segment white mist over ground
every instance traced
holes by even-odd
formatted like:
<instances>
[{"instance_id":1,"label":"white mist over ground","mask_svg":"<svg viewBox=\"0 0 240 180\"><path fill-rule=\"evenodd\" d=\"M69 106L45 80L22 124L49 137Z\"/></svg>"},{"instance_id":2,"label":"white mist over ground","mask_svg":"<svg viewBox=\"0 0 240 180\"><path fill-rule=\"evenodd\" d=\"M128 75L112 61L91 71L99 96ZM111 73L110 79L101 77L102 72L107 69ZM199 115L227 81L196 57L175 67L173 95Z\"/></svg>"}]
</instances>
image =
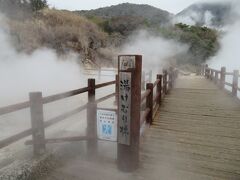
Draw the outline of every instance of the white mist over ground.
<instances>
[{"instance_id":1,"label":"white mist over ground","mask_svg":"<svg viewBox=\"0 0 240 180\"><path fill-rule=\"evenodd\" d=\"M149 32L143 30L138 32L131 36L129 40L122 48L121 53L124 54L138 54L143 55L143 67L147 69L156 71L161 72L160 70L166 65L168 65L172 63L176 60L177 55L184 53L187 53L189 47L187 45L183 44L180 43L173 40L168 40L154 35Z\"/></svg>"},{"instance_id":2,"label":"white mist over ground","mask_svg":"<svg viewBox=\"0 0 240 180\"><path fill-rule=\"evenodd\" d=\"M0 23L0 80L1 84L0 93L0 106L20 102L28 98L28 93L34 91L42 91L44 96L83 87L82 83L86 81L80 70L80 65L76 63L78 59L77 55L73 54L68 55L68 57L63 57L68 60L60 59L57 55L53 50L45 49L41 49L37 50L30 55L24 53L20 53L16 51L10 42L10 36L6 27L6 25L1 18Z\"/></svg>"}]
</instances>

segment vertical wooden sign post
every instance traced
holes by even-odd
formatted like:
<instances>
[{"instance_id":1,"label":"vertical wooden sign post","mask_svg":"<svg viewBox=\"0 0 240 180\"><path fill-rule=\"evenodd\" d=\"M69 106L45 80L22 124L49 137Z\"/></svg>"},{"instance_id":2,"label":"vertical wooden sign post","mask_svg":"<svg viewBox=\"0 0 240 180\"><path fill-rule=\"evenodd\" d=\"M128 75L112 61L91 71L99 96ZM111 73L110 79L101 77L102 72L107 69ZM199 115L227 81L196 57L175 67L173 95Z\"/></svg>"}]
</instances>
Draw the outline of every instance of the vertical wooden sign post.
<instances>
[{"instance_id":1,"label":"vertical wooden sign post","mask_svg":"<svg viewBox=\"0 0 240 180\"><path fill-rule=\"evenodd\" d=\"M97 122L96 118L97 110L97 106L95 102L95 79L88 79L88 88L89 86L88 95L88 99L87 118L87 135L89 139L87 142L87 151L88 157L92 158L93 157L97 155L98 148L97 135Z\"/></svg>"},{"instance_id":2,"label":"vertical wooden sign post","mask_svg":"<svg viewBox=\"0 0 240 180\"><path fill-rule=\"evenodd\" d=\"M46 150L45 140L44 121L43 111L42 94L41 92L31 92L33 93L29 93L30 103L31 121L31 123L33 131L32 135L33 141L33 148L34 154L35 156L39 156L44 154Z\"/></svg>"},{"instance_id":3,"label":"vertical wooden sign post","mask_svg":"<svg viewBox=\"0 0 240 180\"><path fill-rule=\"evenodd\" d=\"M233 81L232 92L233 96L237 96L238 94L238 88L239 74L239 70L234 70L233 75Z\"/></svg>"},{"instance_id":4,"label":"vertical wooden sign post","mask_svg":"<svg viewBox=\"0 0 240 180\"><path fill-rule=\"evenodd\" d=\"M226 73L226 67L222 67L221 70L220 79L221 77L220 82L221 82L220 85L221 89L224 89L225 87Z\"/></svg>"},{"instance_id":5,"label":"vertical wooden sign post","mask_svg":"<svg viewBox=\"0 0 240 180\"><path fill-rule=\"evenodd\" d=\"M121 171L128 172L134 171L138 168L139 160L139 148L140 126L140 116L141 94L141 83L142 61L142 56L138 55L122 55L118 57L119 91L118 116L118 167Z\"/></svg>"}]
</instances>

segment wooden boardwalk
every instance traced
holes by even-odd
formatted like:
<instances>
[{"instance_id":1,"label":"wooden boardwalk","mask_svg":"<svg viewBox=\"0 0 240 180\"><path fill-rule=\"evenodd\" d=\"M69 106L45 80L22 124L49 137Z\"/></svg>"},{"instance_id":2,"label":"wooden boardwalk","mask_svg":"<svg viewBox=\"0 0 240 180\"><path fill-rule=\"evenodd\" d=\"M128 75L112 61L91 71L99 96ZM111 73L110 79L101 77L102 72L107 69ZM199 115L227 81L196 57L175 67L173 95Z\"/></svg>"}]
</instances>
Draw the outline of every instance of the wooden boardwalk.
<instances>
[{"instance_id":1,"label":"wooden boardwalk","mask_svg":"<svg viewBox=\"0 0 240 180\"><path fill-rule=\"evenodd\" d=\"M160 109L155 118L154 123L146 132L141 141L140 158L140 168L133 173L123 173L117 170L116 162L110 158L100 159L98 162L85 160L79 157L73 159L63 165L54 171L45 179L72 180L119 180L123 179L150 180L240 180L240 105L239 101L235 99L209 81L202 77L190 76L178 79L176 87L164 100ZM114 150L116 150L116 145L108 145Z\"/></svg>"},{"instance_id":2,"label":"wooden boardwalk","mask_svg":"<svg viewBox=\"0 0 240 180\"><path fill-rule=\"evenodd\" d=\"M238 101L217 87L211 82L201 77L186 77L178 80L176 88L172 90L170 95L166 97L160 111L155 119L154 124L147 133L142 145L142 161L144 166L151 175L154 170L157 177L164 177L158 179L187 179L200 180L215 179L240 180L240 105Z\"/></svg>"}]
</instances>

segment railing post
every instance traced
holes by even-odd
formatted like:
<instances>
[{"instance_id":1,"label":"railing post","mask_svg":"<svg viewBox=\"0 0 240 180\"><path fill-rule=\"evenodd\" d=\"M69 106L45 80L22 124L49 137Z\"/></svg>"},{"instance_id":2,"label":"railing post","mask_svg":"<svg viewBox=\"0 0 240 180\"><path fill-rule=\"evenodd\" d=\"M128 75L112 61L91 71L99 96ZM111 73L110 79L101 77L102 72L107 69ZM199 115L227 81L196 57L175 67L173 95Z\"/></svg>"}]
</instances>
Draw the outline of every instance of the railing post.
<instances>
[{"instance_id":1,"label":"railing post","mask_svg":"<svg viewBox=\"0 0 240 180\"><path fill-rule=\"evenodd\" d=\"M199 76L201 75L202 67L201 66L197 66L196 75Z\"/></svg>"},{"instance_id":2,"label":"railing post","mask_svg":"<svg viewBox=\"0 0 240 180\"><path fill-rule=\"evenodd\" d=\"M205 76L208 80L209 78L209 73L208 64L206 64L205 67Z\"/></svg>"},{"instance_id":3,"label":"railing post","mask_svg":"<svg viewBox=\"0 0 240 180\"><path fill-rule=\"evenodd\" d=\"M88 94L88 100L87 117L87 136L89 139L87 142L87 153L89 156L90 157L95 156L97 153L97 148L98 150L97 143L97 127L96 116L97 106L95 102L95 79L88 79L88 89L89 87Z\"/></svg>"},{"instance_id":4,"label":"railing post","mask_svg":"<svg viewBox=\"0 0 240 180\"><path fill-rule=\"evenodd\" d=\"M142 61L142 56L138 55L123 55L118 57L119 71L119 88L118 123L118 154L117 152L118 168L122 171L127 172L131 172L137 169L139 165L139 149L140 127L140 119L141 97L141 83Z\"/></svg>"},{"instance_id":5,"label":"railing post","mask_svg":"<svg viewBox=\"0 0 240 180\"><path fill-rule=\"evenodd\" d=\"M163 70L163 94L166 95L167 93L167 70Z\"/></svg>"},{"instance_id":6,"label":"railing post","mask_svg":"<svg viewBox=\"0 0 240 180\"><path fill-rule=\"evenodd\" d=\"M156 92L157 90L157 95L159 95L157 102L160 106L162 99L162 75L158 74L157 76L157 80L158 78L160 80L158 84L157 85L157 89Z\"/></svg>"},{"instance_id":7,"label":"railing post","mask_svg":"<svg viewBox=\"0 0 240 180\"><path fill-rule=\"evenodd\" d=\"M215 76L214 80L215 84L218 84L218 73L219 75L218 71L215 71Z\"/></svg>"},{"instance_id":8,"label":"railing post","mask_svg":"<svg viewBox=\"0 0 240 180\"><path fill-rule=\"evenodd\" d=\"M146 119L147 123L151 125L152 125L153 119L153 84L151 83L147 83L146 88L148 90L150 90L150 94L148 96L146 100L146 108L149 108L150 110L150 111Z\"/></svg>"},{"instance_id":9,"label":"railing post","mask_svg":"<svg viewBox=\"0 0 240 180\"><path fill-rule=\"evenodd\" d=\"M213 76L214 72L212 68L210 71L210 80L212 81L213 80Z\"/></svg>"},{"instance_id":10,"label":"railing post","mask_svg":"<svg viewBox=\"0 0 240 180\"><path fill-rule=\"evenodd\" d=\"M203 65L201 65L201 76L204 76L205 66Z\"/></svg>"},{"instance_id":11,"label":"railing post","mask_svg":"<svg viewBox=\"0 0 240 180\"><path fill-rule=\"evenodd\" d=\"M239 70L234 70L233 75L233 83L232 92L233 96L237 96L238 92L238 84L239 74Z\"/></svg>"},{"instance_id":12,"label":"railing post","mask_svg":"<svg viewBox=\"0 0 240 180\"><path fill-rule=\"evenodd\" d=\"M118 101L117 103L118 100L119 88L119 77L118 73L115 77L116 82L115 87L115 94L116 92L115 99L115 100L118 105Z\"/></svg>"},{"instance_id":13,"label":"railing post","mask_svg":"<svg viewBox=\"0 0 240 180\"><path fill-rule=\"evenodd\" d=\"M173 87L174 81L173 73L173 69L171 66L169 69L169 89L170 91Z\"/></svg>"},{"instance_id":14,"label":"railing post","mask_svg":"<svg viewBox=\"0 0 240 180\"><path fill-rule=\"evenodd\" d=\"M30 103L31 121L32 131L33 147L33 151L35 156L39 156L45 153L46 149L45 140L44 121L43 112L42 93L40 92L31 92L30 94L29 92Z\"/></svg>"},{"instance_id":15,"label":"railing post","mask_svg":"<svg viewBox=\"0 0 240 180\"><path fill-rule=\"evenodd\" d=\"M144 90L145 90L146 79L146 75L145 71L142 71L142 75L141 80L142 78L141 85L141 89Z\"/></svg>"},{"instance_id":16,"label":"railing post","mask_svg":"<svg viewBox=\"0 0 240 180\"><path fill-rule=\"evenodd\" d=\"M220 77L221 75L220 79L221 83L220 85L221 89L224 89L225 85L226 73L226 67L222 67L221 70L221 74Z\"/></svg>"}]
</instances>

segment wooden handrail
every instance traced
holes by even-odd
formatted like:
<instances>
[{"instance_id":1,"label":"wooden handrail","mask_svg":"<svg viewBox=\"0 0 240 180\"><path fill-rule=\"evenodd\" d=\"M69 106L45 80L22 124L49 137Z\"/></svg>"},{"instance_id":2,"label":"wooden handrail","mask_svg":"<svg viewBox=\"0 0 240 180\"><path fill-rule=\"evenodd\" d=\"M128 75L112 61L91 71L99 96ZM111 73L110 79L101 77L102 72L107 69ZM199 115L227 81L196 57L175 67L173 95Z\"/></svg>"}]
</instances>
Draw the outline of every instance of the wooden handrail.
<instances>
[{"instance_id":1,"label":"wooden handrail","mask_svg":"<svg viewBox=\"0 0 240 180\"><path fill-rule=\"evenodd\" d=\"M70 97L83 93L88 92L93 88L90 87L86 87L84 88L78 89L66 92L53 95L41 98L41 103L44 104L50 103L56 101ZM68 112L53 118L44 122L44 128L46 128L66 119L71 116L80 112L88 108L88 103L84 105ZM26 130L4 139L0 141L0 149L20 140L30 135L32 135L35 130L32 128ZM10 113L30 107L30 101L25 101L27 102L24 102L8 106L0 108L0 116L6 114ZM94 103L98 104L116 95L116 93L113 93L93 101L95 102ZM111 85L116 84L116 81L112 81L108 82L96 85L94 89L97 89Z\"/></svg>"},{"instance_id":2,"label":"wooden handrail","mask_svg":"<svg viewBox=\"0 0 240 180\"><path fill-rule=\"evenodd\" d=\"M146 98L146 108L140 120L140 124L142 125L145 121L149 124L151 125L153 121L154 112L156 107L160 107L161 101L165 94L167 92L172 88L175 81L177 77L177 73L178 73L177 69L175 69L171 68L169 72L167 70L163 70L164 75L162 75L158 74L156 80L152 85L152 83L148 83L146 87L147 90L141 95L141 101L142 105L143 103ZM157 91L155 96L153 96L153 90L157 85ZM164 92L164 88L165 90L166 92Z\"/></svg>"},{"instance_id":3,"label":"wooden handrail","mask_svg":"<svg viewBox=\"0 0 240 180\"><path fill-rule=\"evenodd\" d=\"M239 76L240 78L239 70L235 70L232 72L228 72L226 71L226 67L222 67L220 71L219 70L215 70L208 67L208 65L203 65L201 71L201 75L207 76L205 77L211 80L214 80L215 84L219 84L221 89L224 89L225 85L228 86L232 87L232 94L233 96L237 96L238 95L238 91L240 91L239 84ZM232 76L232 83L226 82L226 76ZM220 74L220 80L218 76L218 75Z\"/></svg>"},{"instance_id":4,"label":"wooden handrail","mask_svg":"<svg viewBox=\"0 0 240 180\"><path fill-rule=\"evenodd\" d=\"M84 105L58 116L45 121L42 117L42 125L41 130L43 130L72 116L88 108L87 118L91 115L95 117L95 113L90 112L93 109L88 107L95 107L93 111L96 111L97 104L117 95L118 93L118 87L117 85L118 81L116 77L116 80L95 85L95 79L89 79L88 83L88 87L86 87L57 94L45 97L42 97L41 93L33 93L31 97L30 93L30 101L28 101L8 106L0 108L0 116L6 114L30 107L31 116L35 112L42 113L39 115L43 115L43 111L38 112L38 107L42 108L44 104L46 104L67 98L84 93L88 92L88 102ZM152 124L153 120L153 114L155 107L159 106L163 96L171 89L174 82L176 78L176 71L172 69L168 72L167 70L164 71L164 75L157 75L156 82L147 84L147 89L141 96L141 102L146 101L146 108L143 114L140 119L140 123L143 124L146 120L148 124ZM30 135L37 136L34 138L39 138L38 133L40 129L36 129L37 125L31 127L31 128L7 138L0 141L0 149L9 145L26 137ZM105 96L95 100L95 90L101 88L116 84L116 92ZM43 138L43 141L39 142L44 144L43 148L46 143L54 143L73 140L86 140L93 141L86 138L89 134L85 137L60 138L58 139L47 139ZM35 149L38 145L33 143L38 141L38 139L33 139L33 141L28 141L27 144L33 144ZM32 97L34 98L36 94L38 94L37 105L31 98ZM155 87L157 87L155 97L153 91ZM32 124L34 120L38 121L39 120L32 117ZM96 123L95 120L89 123ZM90 133L89 129L87 133ZM163 91L165 87L165 92Z\"/></svg>"},{"instance_id":5,"label":"wooden handrail","mask_svg":"<svg viewBox=\"0 0 240 180\"><path fill-rule=\"evenodd\" d=\"M142 102L148 97L151 92L150 90L146 90L141 96L141 102Z\"/></svg>"},{"instance_id":6,"label":"wooden handrail","mask_svg":"<svg viewBox=\"0 0 240 180\"><path fill-rule=\"evenodd\" d=\"M153 87L154 89L160 81L160 79L158 79L154 82Z\"/></svg>"},{"instance_id":7,"label":"wooden handrail","mask_svg":"<svg viewBox=\"0 0 240 180\"><path fill-rule=\"evenodd\" d=\"M20 103L12 105L11 105L4 107L0 108L0 116L6 114L14 112L20 110L27 108L30 106L30 102L28 101Z\"/></svg>"},{"instance_id":8,"label":"wooden handrail","mask_svg":"<svg viewBox=\"0 0 240 180\"><path fill-rule=\"evenodd\" d=\"M95 88L98 89L104 87L108 87L106 86L112 85L116 83L116 81L111 81L109 82L108 82L96 85Z\"/></svg>"},{"instance_id":9,"label":"wooden handrail","mask_svg":"<svg viewBox=\"0 0 240 180\"><path fill-rule=\"evenodd\" d=\"M42 103L45 104L53 102L67 98L77 95L81 94L82 93L88 92L89 88L90 87L84 87L84 88L73 90L66 92L53 95L45 97L42 98ZM25 102L24 102L0 108L0 116L6 114L7 114L24 109L25 109L30 107L30 103L31 102L27 101ZM97 89L111 85L115 84L117 82L115 81L112 81L108 82L96 85L95 89L96 88Z\"/></svg>"},{"instance_id":10,"label":"wooden handrail","mask_svg":"<svg viewBox=\"0 0 240 180\"><path fill-rule=\"evenodd\" d=\"M55 95L50 96L46 97L43 97L42 102L43 100L43 104L45 104L53 102L64 99L70 97L81 94L82 93L88 92L89 88L87 87L79 89L66 92L57 94Z\"/></svg>"}]
</instances>

